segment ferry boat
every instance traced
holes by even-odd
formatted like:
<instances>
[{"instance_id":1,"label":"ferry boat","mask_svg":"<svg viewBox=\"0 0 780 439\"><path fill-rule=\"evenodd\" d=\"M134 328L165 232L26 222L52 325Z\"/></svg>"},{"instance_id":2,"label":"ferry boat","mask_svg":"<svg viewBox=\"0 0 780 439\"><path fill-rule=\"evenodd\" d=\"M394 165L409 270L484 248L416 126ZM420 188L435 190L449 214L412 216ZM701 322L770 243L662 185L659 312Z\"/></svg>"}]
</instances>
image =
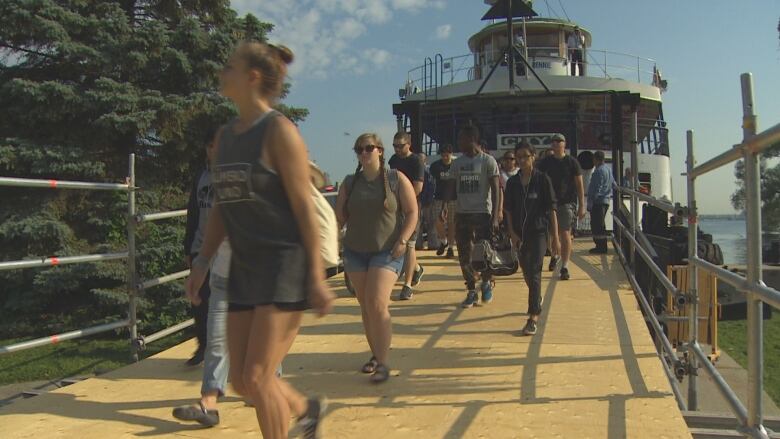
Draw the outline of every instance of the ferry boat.
<instances>
[{"instance_id":1,"label":"ferry boat","mask_svg":"<svg viewBox=\"0 0 780 439\"><path fill-rule=\"evenodd\" d=\"M437 156L439 147L445 144L454 144L459 126L470 123L478 127L489 152L498 158L524 139L540 150L549 149L551 136L556 133L565 134L570 154L578 158L585 172L586 185L593 166L592 153L602 149L615 171L628 167L639 170L640 191L662 198L672 199L668 127L663 115L662 95L667 86L655 61L648 58L596 48L592 32L575 22L538 16L525 2L515 1L518 12L508 21L494 0L486 0L492 7L482 19L491 21L468 39L469 54L455 56L436 54L425 58L423 64L410 70L399 93L400 101L392 106L398 129L410 132L414 149L431 157ZM578 31L583 38L583 64L573 68L566 41ZM636 132L639 147L638 166L631 163L633 110L637 111ZM618 166L614 151L620 151L624 166ZM587 220L577 228L589 229Z\"/></svg>"}]
</instances>

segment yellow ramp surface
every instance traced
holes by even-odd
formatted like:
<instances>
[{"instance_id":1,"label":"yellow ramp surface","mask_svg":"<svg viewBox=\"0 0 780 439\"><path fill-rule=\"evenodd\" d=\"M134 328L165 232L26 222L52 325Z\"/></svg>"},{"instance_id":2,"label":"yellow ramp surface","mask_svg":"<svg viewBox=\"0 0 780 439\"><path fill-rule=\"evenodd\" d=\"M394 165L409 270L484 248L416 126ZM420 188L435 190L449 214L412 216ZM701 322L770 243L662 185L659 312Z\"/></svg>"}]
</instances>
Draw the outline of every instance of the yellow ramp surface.
<instances>
[{"instance_id":1,"label":"yellow ramp surface","mask_svg":"<svg viewBox=\"0 0 780 439\"><path fill-rule=\"evenodd\" d=\"M393 370L389 382L375 386L358 370L370 355L364 336L357 301L345 291L340 277L331 281L339 296L334 313L320 321L309 315L284 365L285 378L304 393L326 395L331 403L323 427L324 438L638 438L691 437L676 403L640 311L615 255L588 255L589 242L578 241L570 264L571 280L561 281L545 270L543 282L544 312L537 336L523 338L519 332L526 320L527 290L520 275L498 279L493 303L469 309L459 307L465 293L458 262L420 253L427 273L412 301L391 303L394 329L390 366ZM260 437L254 410L232 393L220 403L221 425L210 429L177 421L170 415L173 407L195 401L199 395L201 369L183 366L194 347L193 340L136 364L0 409L0 438L98 438L161 437L224 438Z\"/></svg>"}]
</instances>

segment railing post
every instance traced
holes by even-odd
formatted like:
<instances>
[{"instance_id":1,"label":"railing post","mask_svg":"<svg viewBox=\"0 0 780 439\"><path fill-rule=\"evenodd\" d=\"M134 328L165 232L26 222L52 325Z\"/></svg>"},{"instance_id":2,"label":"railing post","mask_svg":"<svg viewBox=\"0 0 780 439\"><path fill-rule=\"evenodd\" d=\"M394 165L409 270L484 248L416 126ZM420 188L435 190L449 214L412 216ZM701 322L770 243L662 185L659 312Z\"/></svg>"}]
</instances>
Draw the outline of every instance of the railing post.
<instances>
[{"instance_id":1,"label":"railing post","mask_svg":"<svg viewBox=\"0 0 780 439\"><path fill-rule=\"evenodd\" d=\"M638 110L635 105L632 109L631 126L631 160L633 187L637 191L639 187L638 178L638 150L639 146L638 141ZM631 233L636 241L636 232L639 225L639 205L637 195L631 194ZM633 269L636 270L635 260L636 258L636 249L632 241L631 246L631 264Z\"/></svg>"},{"instance_id":2,"label":"railing post","mask_svg":"<svg viewBox=\"0 0 780 439\"><path fill-rule=\"evenodd\" d=\"M698 331L699 325L698 318L699 308L698 285L698 267L691 262L697 256L698 240L698 217L695 190L695 177L691 175L695 165L694 154L694 138L692 130L687 130L687 193L689 214L688 219L688 271L689 275L688 290L690 304L689 311L689 335L688 356L690 368L688 378L688 397L687 402L688 410L694 411L698 410L698 391L697 384L698 360L693 349L698 343Z\"/></svg>"},{"instance_id":3,"label":"railing post","mask_svg":"<svg viewBox=\"0 0 780 439\"><path fill-rule=\"evenodd\" d=\"M754 294L746 292L747 305L748 397L748 430L757 431L762 429L763 356L763 302ZM759 156L746 148L744 152L745 178L744 182L746 198L747 220L747 264L746 277L749 284L754 285L762 283L762 272L760 175ZM743 143L757 134L757 118L754 111L754 99L752 77L751 73L742 73L741 78L743 109Z\"/></svg>"},{"instance_id":4,"label":"railing post","mask_svg":"<svg viewBox=\"0 0 780 439\"><path fill-rule=\"evenodd\" d=\"M135 220L136 216L135 195L135 156L132 152L129 156L128 177L128 202L127 225L127 235L128 255L127 264L128 314L131 352L131 356L134 361L139 361L137 341L138 336L137 319L137 286L135 235Z\"/></svg>"}]
</instances>

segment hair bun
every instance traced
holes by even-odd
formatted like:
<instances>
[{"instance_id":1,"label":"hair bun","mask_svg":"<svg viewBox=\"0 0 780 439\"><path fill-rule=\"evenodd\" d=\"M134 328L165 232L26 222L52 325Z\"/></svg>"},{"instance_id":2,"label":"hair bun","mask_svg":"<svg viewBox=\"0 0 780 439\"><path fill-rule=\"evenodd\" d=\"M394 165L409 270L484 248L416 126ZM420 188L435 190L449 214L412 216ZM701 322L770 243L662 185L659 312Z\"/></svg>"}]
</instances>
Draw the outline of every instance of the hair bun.
<instances>
[{"instance_id":1,"label":"hair bun","mask_svg":"<svg viewBox=\"0 0 780 439\"><path fill-rule=\"evenodd\" d=\"M271 44L270 47L274 49L277 54L284 63L290 65L294 60L294 55L292 51L287 47L283 45L275 45Z\"/></svg>"}]
</instances>

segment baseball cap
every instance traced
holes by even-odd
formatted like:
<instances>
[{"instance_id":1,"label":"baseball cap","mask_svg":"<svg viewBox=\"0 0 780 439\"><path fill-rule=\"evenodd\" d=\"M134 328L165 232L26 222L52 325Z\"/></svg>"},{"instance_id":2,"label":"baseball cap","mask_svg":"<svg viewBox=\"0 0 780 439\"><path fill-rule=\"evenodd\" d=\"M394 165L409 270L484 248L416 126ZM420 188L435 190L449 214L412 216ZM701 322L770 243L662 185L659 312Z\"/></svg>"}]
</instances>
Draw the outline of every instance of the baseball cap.
<instances>
[{"instance_id":1,"label":"baseball cap","mask_svg":"<svg viewBox=\"0 0 780 439\"><path fill-rule=\"evenodd\" d=\"M560 141L565 142L566 140L564 135L559 133L555 133L557 134L553 134L551 138L552 141Z\"/></svg>"}]
</instances>

